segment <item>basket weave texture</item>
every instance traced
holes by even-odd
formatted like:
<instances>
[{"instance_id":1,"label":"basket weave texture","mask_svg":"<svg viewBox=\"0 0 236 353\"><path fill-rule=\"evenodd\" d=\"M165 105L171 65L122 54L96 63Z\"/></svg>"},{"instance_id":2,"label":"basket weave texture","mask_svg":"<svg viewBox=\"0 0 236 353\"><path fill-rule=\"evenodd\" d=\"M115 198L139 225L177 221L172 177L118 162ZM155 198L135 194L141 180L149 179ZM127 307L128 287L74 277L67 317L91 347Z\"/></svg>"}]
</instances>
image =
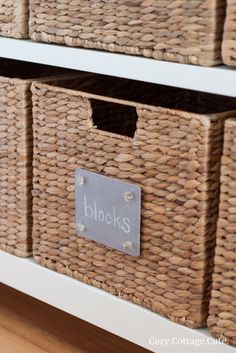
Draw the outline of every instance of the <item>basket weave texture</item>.
<instances>
[{"instance_id":1,"label":"basket weave texture","mask_svg":"<svg viewBox=\"0 0 236 353\"><path fill-rule=\"evenodd\" d=\"M217 241L215 259L215 264L213 278L213 283L212 298L210 304L210 315L208 321L208 325L213 335L226 341L231 344L236 346L236 223L236 207L236 174L235 170L236 160L236 120L227 120L225 127L224 144L224 150L222 159L221 176L221 187L219 217L217 231Z\"/></svg>"},{"instance_id":2,"label":"basket weave texture","mask_svg":"<svg viewBox=\"0 0 236 353\"><path fill-rule=\"evenodd\" d=\"M97 82L92 77L91 80L63 83L64 87L34 83L32 87L33 95L34 136L33 219L34 256L37 261L50 268L71 276L166 316L176 322L192 327L199 327L205 324L208 311L218 206L220 159L222 151L223 126L227 113L212 114L214 110L222 111L217 105L220 101L204 99L204 95L196 94L194 100L180 90L162 87L149 89L146 87L144 95L155 91L153 102L164 105L170 108L159 108L154 106L101 96L102 91L111 96L116 93L114 79L108 84L104 78ZM142 190L141 256L137 257L130 256L78 236L75 229L75 168L82 168L140 185ZM135 95L141 97L141 92L130 84L127 88L119 86L116 97L125 97L134 99ZM198 110L204 112L208 111L203 105L210 106L209 110L211 114L186 112L173 109L170 106L179 106L182 100L182 108L198 106ZM78 89L90 90L92 94L78 91ZM137 125L133 120L136 113L138 117Z\"/></svg>"},{"instance_id":3,"label":"basket weave texture","mask_svg":"<svg viewBox=\"0 0 236 353\"><path fill-rule=\"evenodd\" d=\"M24 257L31 255L31 242L32 220L31 213L32 153L31 154L33 136L32 135L32 124L30 108L31 104L31 98L30 89L31 83L23 80L0 77L0 110L1 114L0 123L0 211L1 215L0 232L0 248L11 253Z\"/></svg>"},{"instance_id":4,"label":"basket weave texture","mask_svg":"<svg viewBox=\"0 0 236 353\"><path fill-rule=\"evenodd\" d=\"M28 38L29 36L28 22L29 18L29 0L0 0L0 36L11 37L19 39L22 38Z\"/></svg>"},{"instance_id":5,"label":"basket weave texture","mask_svg":"<svg viewBox=\"0 0 236 353\"><path fill-rule=\"evenodd\" d=\"M236 28L235 24L236 18L236 0L228 0L227 2L226 21L225 19L224 31L222 48L222 52L223 60L224 64L231 66L236 66Z\"/></svg>"},{"instance_id":6,"label":"basket weave texture","mask_svg":"<svg viewBox=\"0 0 236 353\"><path fill-rule=\"evenodd\" d=\"M54 75L58 70L27 63L23 63L1 59L0 62L0 248L10 253L23 257L30 256L32 253L32 161L33 145L32 112L31 85L36 76L38 80L50 75L51 71Z\"/></svg>"},{"instance_id":7,"label":"basket weave texture","mask_svg":"<svg viewBox=\"0 0 236 353\"><path fill-rule=\"evenodd\" d=\"M129 2L125 0L92 0L88 1L82 0L68 1L30 0L30 36L33 40L51 42L73 46L79 46L137 55L163 60L207 66L221 64L221 45L224 19L225 15L225 0L177 0L173 1L165 0L137 0Z\"/></svg>"}]
</instances>

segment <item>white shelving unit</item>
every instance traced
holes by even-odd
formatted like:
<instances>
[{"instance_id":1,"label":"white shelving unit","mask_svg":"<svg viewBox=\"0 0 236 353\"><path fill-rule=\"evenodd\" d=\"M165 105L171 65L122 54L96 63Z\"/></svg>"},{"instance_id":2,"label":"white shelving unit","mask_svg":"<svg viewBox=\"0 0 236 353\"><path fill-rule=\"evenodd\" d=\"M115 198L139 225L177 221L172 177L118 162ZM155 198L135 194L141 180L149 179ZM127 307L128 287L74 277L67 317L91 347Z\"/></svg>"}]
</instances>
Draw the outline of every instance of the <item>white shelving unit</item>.
<instances>
[{"instance_id":1,"label":"white shelving unit","mask_svg":"<svg viewBox=\"0 0 236 353\"><path fill-rule=\"evenodd\" d=\"M210 335L207 329L192 330L183 326L174 323L141 307L135 305L95 288L58 273L46 269L35 263L33 259L22 259L0 251L0 282L10 286L62 310L113 333L148 349L153 352L164 353L194 352L203 353L236 353L236 348L216 342ZM126 78L184 88L228 96L236 97L236 70L222 66L213 68L209 68L163 62L145 58L98 51L47 44L33 42L29 40L19 40L0 38L0 57L44 64ZM168 345L164 344L163 338L169 339Z\"/></svg>"},{"instance_id":2,"label":"white shelving unit","mask_svg":"<svg viewBox=\"0 0 236 353\"><path fill-rule=\"evenodd\" d=\"M87 285L64 275L49 270L37 264L31 259L22 259L0 251L0 280L5 284L77 317L93 324L126 339L157 353L223 353L236 353L236 348L223 344L222 345L216 344L215 340L211 337L207 329L201 329L193 330L183 326L178 325L163 317L141 307L125 301L106 292ZM162 346L161 341L163 338L170 340L168 346ZM190 340L193 344L180 344L184 341ZM159 340L161 344L154 344L154 339Z\"/></svg>"},{"instance_id":3,"label":"white shelving unit","mask_svg":"<svg viewBox=\"0 0 236 353\"><path fill-rule=\"evenodd\" d=\"M0 57L44 64L72 69L97 73L160 84L223 95L227 96L236 97L236 70L222 66L210 68L159 61L152 59L87 49L75 48L57 45L33 42L29 40L19 40L4 38L0 38Z\"/></svg>"}]
</instances>

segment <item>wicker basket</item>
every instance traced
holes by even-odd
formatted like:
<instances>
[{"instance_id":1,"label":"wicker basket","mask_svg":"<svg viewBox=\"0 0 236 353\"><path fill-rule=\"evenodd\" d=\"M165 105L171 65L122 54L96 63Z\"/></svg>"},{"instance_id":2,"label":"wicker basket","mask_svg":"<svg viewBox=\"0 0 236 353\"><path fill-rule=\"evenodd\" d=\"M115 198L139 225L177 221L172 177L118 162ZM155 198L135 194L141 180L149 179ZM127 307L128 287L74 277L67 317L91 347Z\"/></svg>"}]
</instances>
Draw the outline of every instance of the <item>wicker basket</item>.
<instances>
[{"instance_id":1,"label":"wicker basket","mask_svg":"<svg viewBox=\"0 0 236 353\"><path fill-rule=\"evenodd\" d=\"M227 0L227 6L226 19L224 29L224 34L223 39L222 50L223 62L227 65L232 66L236 66L236 29L235 25L236 15L236 0Z\"/></svg>"},{"instance_id":2,"label":"wicker basket","mask_svg":"<svg viewBox=\"0 0 236 353\"><path fill-rule=\"evenodd\" d=\"M116 79L87 77L84 81L82 77L62 83L58 86L33 83L33 95L34 135L33 224L34 256L37 261L50 268L69 275L159 313L179 323L192 327L200 327L206 323L210 291L218 202L220 158L222 150L223 126L225 118L236 113L221 113L236 106L235 100L227 103L226 99L213 98L209 95L147 84L129 83ZM133 257L78 236L75 227L74 175L76 168L82 168L140 185L142 189L142 210L141 253L140 257ZM160 109L152 104L167 107Z\"/></svg>"},{"instance_id":3,"label":"wicker basket","mask_svg":"<svg viewBox=\"0 0 236 353\"><path fill-rule=\"evenodd\" d=\"M29 36L28 24L29 14L29 0L0 0L0 36L11 37L20 39L21 38L28 38Z\"/></svg>"},{"instance_id":4,"label":"wicker basket","mask_svg":"<svg viewBox=\"0 0 236 353\"><path fill-rule=\"evenodd\" d=\"M79 46L150 57L160 60L174 61L209 66L221 64L221 45L224 19L225 15L225 0L182 0L178 1L160 0L137 0L130 2L123 0L93 0L89 1L83 0L77 0L70 2L39 0L30 0L30 36L33 40L51 42L73 46Z\"/></svg>"},{"instance_id":5,"label":"wicker basket","mask_svg":"<svg viewBox=\"0 0 236 353\"><path fill-rule=\"evenodd\" d=\"M235 204L236 206L236 174L235 170L236 160L235 148L236 136L236 120L227 120L225 127L224 144L224 150L222 159L220 209L217 232L217 244L216 249L212 296L210 307L210 315L208 320L208 324L212 333L217 337L223 339L229 343L236 346L236 219L235 215L236 211Z\"/></svg>"},{"instance_id":6,"label":"wicker basket","mask_svg":"<svg viewBox=\"0 0 236 353\"><path fill-rule=\"evenodd\" d=\"M30 87L35 78L39 79L56 73L59 69L53 69L49 67L9 60L4 60L0 59L0 216L0 248L8 252L24 257L32 254L32 199L31 195L32 185L32 155L33 149L31 95Z\"/></svg>"}]
</instances>

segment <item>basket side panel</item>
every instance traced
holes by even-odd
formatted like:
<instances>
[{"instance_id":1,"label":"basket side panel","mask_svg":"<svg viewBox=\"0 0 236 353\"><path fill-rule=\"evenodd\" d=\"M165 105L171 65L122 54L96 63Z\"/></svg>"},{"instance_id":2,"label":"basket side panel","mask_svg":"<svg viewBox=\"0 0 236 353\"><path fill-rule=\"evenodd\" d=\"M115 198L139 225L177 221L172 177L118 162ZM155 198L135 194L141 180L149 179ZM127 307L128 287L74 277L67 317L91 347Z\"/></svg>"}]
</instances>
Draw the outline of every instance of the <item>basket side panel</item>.
<instances>
[{"instance_id":1,"label":"basket side panel","mask_svg":"<svg viewBox=\"0 0 236 353\"><path fill-rule=\"evenodd\" d=\"M7 1L3 0L0 0L0 34L1 36L17 38L17 39L24 38L29 38L28 31L29 7L29 0L11 0Z\"/></svg>"},{"instance_id":2,"label":"basket side panel","mask_svg":"<svg viewBox=\"0 0 236 353\"><path fill-rule=\"evenodd\" d=\"M30 84L20 84L2 81L0 84L0 109L1 113L0 122L0 206L1 213L0 240L0 248L20 256L27 256L31 254L31 246L32 218L31 212L32 202L31 198L32 178L32 141L33 143L32 128L31 97Z\"/></svg>"},{"instance_id":3,"label":"basket side panel","mask_svg":"<svg viewBox=\"0 0 236 353\"><path fill-rule=\"evenodd\" d=\"M224 28L224 32L222 48L222 52L223 60L226 65L232 66L236 66L236 29L235 25L236 9L236 2L235 0L234 0L227 1L226 21L225 22Z\"/></svg>"},{"instance_id":4,"label":"basket side panel","mask_svg":"<svg viewBox=\"0 0 236 353\"><path fill-rule=\"evenodd\" d=\"M221 176L221 189L220 200L219 217L217 231L217 242L215 258L215 264L213 278L213 285L212 296L210 306L210 315L208 321L208 325L211 331L217 338L221 338L231 344L236 345L236 272L235 268L236 264L236 216L235 218L236 174L235 170L236 162L236 150L235 146L236 136L236 120L228 120L225 127L224 144L224 150L222 159Z\"/></svg>"}]
</instances>

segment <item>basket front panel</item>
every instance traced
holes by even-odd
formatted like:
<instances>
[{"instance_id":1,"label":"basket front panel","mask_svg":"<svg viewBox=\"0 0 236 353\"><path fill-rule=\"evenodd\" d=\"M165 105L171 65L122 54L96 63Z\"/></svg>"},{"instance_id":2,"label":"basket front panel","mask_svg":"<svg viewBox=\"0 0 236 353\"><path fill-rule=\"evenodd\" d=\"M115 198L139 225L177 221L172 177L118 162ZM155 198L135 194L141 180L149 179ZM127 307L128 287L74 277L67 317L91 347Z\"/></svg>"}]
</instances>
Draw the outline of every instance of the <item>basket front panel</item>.
<instances>
[{"instance_id":1,"label":"basket front panel","mask_svg":"<svg viewBox=\"0 0 236 353\"><path fill-rule=\"evenodd\" d=\"M148 0L136 0L129 3L125 0L99 1L95 0L85 1L62 1L30 0L30 35L32 39L66 44L72 46L81 46L131 54L178 62L205 65L213 65L221 63L221 43L225 10L225 1L191 0L172 1Z\"/></svg>"}]
</instances>

